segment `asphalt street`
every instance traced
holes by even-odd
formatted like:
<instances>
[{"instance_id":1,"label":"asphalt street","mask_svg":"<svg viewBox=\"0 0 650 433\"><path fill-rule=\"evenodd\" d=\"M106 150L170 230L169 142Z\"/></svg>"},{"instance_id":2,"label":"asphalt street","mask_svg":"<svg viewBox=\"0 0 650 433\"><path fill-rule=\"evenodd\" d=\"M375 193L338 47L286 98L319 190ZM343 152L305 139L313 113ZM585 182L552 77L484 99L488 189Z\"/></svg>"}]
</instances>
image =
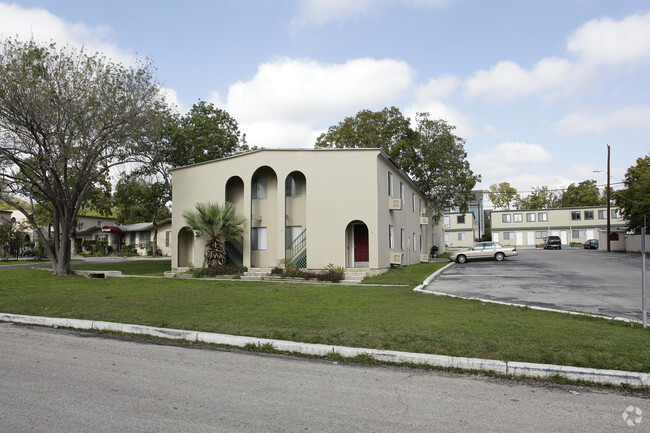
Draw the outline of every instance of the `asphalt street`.
<instances>
[{"instance_id":1,"label":"asphalt street","mask_svg":"<svg viewBox=\"0 0 650 433\"><path fill-rule=\"evenodd\" d=\"M468 262L464 264L455 264L446 270L428 286L427 290L465 297L476 298L599 314L638 320L642 320L641 267L641 256L637 255L577 249L549 250L532 250L522 249L518 256L506 258L502 263L491 260Z\"/></svg>"},{"instance_id":2,"label":"asphalt street","mask_svg":"<svg viewBox=\"0 0 650 433\"><path fill-rule=\"evenodd\" d=\"M0 386L0 431L7 432L274 432L433 432L504 432L602 432L631 431L622 415L626 412L639 432L647 427L650 407L646 394L619 390L536 384L495 378L402 368L359 366L281 356L165 346L119 340L65 330L0 324Z\"/></svg>"}]
</instances>

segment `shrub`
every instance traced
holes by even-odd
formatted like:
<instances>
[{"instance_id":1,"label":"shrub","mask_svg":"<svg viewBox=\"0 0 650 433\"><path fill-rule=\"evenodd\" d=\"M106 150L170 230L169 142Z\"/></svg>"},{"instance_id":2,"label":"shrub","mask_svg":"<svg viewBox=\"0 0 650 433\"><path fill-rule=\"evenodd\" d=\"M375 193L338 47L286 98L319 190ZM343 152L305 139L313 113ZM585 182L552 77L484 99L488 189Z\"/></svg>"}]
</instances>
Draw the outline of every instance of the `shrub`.
<instances>
[{"instance_id":1,"label":"shrub","mask_svg":"<svg viewBox=\"0 0 650 433\"><path fill-rule=\"evenodd\" d=\"M341 267L336 267L332 264L329 264L318 276L318 281L329 281L337 283L344 279L344 269Z\"/></svg>"},{"instance_id":2,"label":"shrub","mask_svg":"<svg viewBox=\"0 0 650 433\"><path fill-rule=\"evenodd\" d=\"M119 254L121 256L129 257L132 256L138 256L137 248L135 244L130 244L128 245L123 245Z\"/></svg>"}]
</instances>

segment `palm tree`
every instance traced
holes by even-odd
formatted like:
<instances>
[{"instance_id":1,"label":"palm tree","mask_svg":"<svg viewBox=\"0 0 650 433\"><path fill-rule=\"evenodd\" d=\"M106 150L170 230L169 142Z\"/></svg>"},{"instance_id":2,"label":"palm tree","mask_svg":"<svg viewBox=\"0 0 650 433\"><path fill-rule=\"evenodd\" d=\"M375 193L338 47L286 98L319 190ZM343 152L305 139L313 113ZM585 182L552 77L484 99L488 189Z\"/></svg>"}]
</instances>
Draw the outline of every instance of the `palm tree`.
<instances>
[{"instance_id":1,"label":"palm tree","mask_svg":"<svg viewBox=\"0 0 650 433\"><path fill-rule=\"evenodd\" d=\"M194 210L187 210L182 214L188 226L195 231L197 238L207 237L205 248L205 255L204 266L211 267L224 264L226 256L225 251L225 242L232 238L241 236L243 232L243 226L246 222L246 218L238 213L236 207L232 204L227 202L222 206L216 203L206 202L208 203L197 203Z\"/></svg>"}]
</instances>

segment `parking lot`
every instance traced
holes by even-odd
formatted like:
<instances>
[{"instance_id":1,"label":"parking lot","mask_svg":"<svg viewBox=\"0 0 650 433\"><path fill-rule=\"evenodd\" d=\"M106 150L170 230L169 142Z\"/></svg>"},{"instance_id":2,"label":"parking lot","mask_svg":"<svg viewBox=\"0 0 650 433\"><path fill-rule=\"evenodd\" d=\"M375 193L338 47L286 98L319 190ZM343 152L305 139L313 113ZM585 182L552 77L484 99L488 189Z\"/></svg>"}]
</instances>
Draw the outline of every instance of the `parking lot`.
<instances>
[{"instance_id":1,"label":"parking lot","mask_svg":"<svg viewBox=\"0 0 650 433\"><path fill-rule=\"evenodd\" d=\"M471 261L464 264L453 264L428 286L427 290L465 297L477 298L566 310L570 310L638 320L642 320L641 289L641 256L637 254L609 253L593 250L572 249L554 250L534 250L524 249L515 257L510 257L501 262L490 261Z\"/></svg>"}]
</instances>

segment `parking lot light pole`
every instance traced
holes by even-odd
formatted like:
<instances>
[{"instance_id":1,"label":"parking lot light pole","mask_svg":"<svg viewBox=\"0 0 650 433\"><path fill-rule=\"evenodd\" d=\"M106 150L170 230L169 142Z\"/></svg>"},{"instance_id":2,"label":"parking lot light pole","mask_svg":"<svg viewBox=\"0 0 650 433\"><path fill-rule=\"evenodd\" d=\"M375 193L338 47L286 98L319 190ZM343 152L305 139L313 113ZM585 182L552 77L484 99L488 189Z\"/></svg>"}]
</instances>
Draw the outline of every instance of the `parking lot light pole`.
<instances>
[{"instance_id":1,"label":"parking lot light pole","mask_svg":"<svg viewBox=\"0 0 650 433\"><path fill-rule=\"evenodd\" d=\"M610 198L610 146L611 145L607 144L607 192L606 196L607 202L607 252L611 252L610 234L611 226L611 221Z\"/></svg>"}]
</instances>

